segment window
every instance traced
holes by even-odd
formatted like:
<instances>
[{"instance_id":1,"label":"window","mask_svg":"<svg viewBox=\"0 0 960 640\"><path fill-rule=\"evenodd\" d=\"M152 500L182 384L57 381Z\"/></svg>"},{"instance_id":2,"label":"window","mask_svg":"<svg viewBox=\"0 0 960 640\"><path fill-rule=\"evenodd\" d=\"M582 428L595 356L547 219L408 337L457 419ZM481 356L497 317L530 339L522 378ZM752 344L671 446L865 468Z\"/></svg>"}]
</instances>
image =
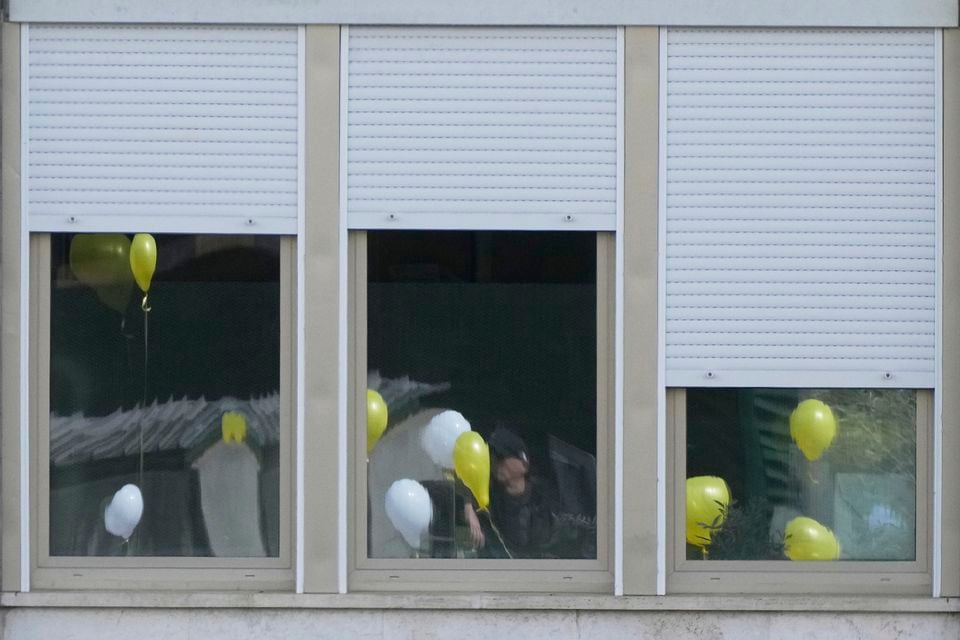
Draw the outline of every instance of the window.
<instances>
[{"instance_id":1,"label":"window","mask_svg":"<svg viewBox=\"0 0 960 640\"><path fill-rule=\"evenodd\" d=\"M668 591L924 593L930 589L932 392L937 383L938 291L937 131L938 37L933 30L807 29L679 29L664 30L661 95L666 100L662 208L665 284L664 358L668 405ZM884 61L886 71L876 72L861 66L865 56Z\"/></svg>"},{"instance_id":2,"label":"window","mask_svg":"<svg viewBox=\"0 0 960 640\"><path fill-rule=\"evenodd\" d=\"M750 585L739 572L787 573L780 588L803 591L815 581L827 580L826 587L867 592L895 588L903 592L921 592L929 587L928 526L929 446L932 400L930 393L893 389L747 389L699 388L671 392L671 424L678 454L673 476L672 561L674 586L681 589L763 590L763 580Z\"/></svg>"},{"instance_id":3,"label":"window","mask_svg":"<svg viewBox=\"0 0 960 640\"><path fill-rule=\"evenodd\" d=\"M619 208L621 32L608 28L442 28L362 26L349 28L341 64L346 137L340 171L347 188L342 198L350 239L351 461L351 513L350 588L416 588L610 591L612 583L612 329L613 237ZM454 453L460 436L473 440L475 457ZM367 442L366 426L378 427Z\"/></svg>"},{"instance_id":4,"label":"window","mask_svg":"<svg viewBox=\"0 0 960 640\"><path fill-rule=\"evenodd\" d=\"M686 392L687 477L711 476L723 479L732 496L721 529L687 547L687 558L759 560L792 559L913 561L917 552L917 432L927 417L918 417L916 392L909 390L690 389ZM791 540L789 522L797 517L812 517L824 525L824 530L813 526L807 533L821 533L822 548L796 549L801 540ZM695 534L688 526L688 540Z\"/></svg>"},{"instance_id":5,"label":"window","mask_svg":"<svg viewBox=\"0 0 960 640\"><path fill-rule=\"evenodd\" d=\"M155 235L130 238L124 234L55 234L34 237L34 292L37 441L35 490L38 536L34 582L37 587L79 587L142 584L177 586L170 573L173 568L208 571L199 583L216 583L216 574L242 585L276 588L291 581L291 304L291 243L276 236ZM156 269L142 296L131 267L146 237L155 242Z\"/></svg>"},{"instance_id":6,"label":"window","mask_svg":"<svg viewBox=\"0 0 960 640\"><path fill-rule=\"evenodd\" d=\"M444 583L446 588L476 590L484 584L510 583L512 589L609 590L609 420L608 403L610 367L609 288L610 236L581 232L491 232L377 231L354 235L354 358L357 368L354 384L355 542L354 587ZM489 445L488 510L453 458L454 437L465 431L475 432ZM389 418L384 434L367 438L367 389L378 392L387 406ZM479 582L463 579L464 571L475 572Z\"/></svg>"}]
</instances>

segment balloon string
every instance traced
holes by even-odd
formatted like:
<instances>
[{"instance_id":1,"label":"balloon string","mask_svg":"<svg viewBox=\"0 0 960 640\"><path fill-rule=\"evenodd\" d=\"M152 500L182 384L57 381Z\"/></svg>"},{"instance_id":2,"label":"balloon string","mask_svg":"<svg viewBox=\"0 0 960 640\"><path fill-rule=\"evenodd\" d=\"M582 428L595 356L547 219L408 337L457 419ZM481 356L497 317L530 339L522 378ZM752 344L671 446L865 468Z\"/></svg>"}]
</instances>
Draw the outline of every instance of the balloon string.
<instances>
[{"instance_id":1,"label":"balloon string","mask_svg":"<svg viewBox=\"0 0 960 640\"><path fill-rule=\"evenodd\" d=\"M449 530L453 533L453 543L454 555L460 555L456 553L456 537L455 533L456 529L457 509L457 502L456 479L451 474L450 478L451 484L451 501L450 524L451 526Z\"/></svg>"},{"instance_id":2,"label":"balloon string","mask_svg":"<svg viewBox=\"0 0 960 640\"><path fill-rule=\"evenodd\" d=\"M144 489L144 417L146 409L148 382L149 341L148 334L148 322L150 307L147 306L147 297L145 293L141 307L144 313L144 355L142 407L144 414L142 414L139 423L139 456L138 483L141 493ZM140 530L138 527L137 534L137 547L140 548Z\"/></svg>"},{"instance_id":3,"label":"balloon string","mask_svg":"<svg viewBox=\"0 0 960 640\"><path fill-rule=\"evenodd\" d=\"M492 529L496 535L500 543L503 548L509 559L514 559L514 557L511 553L502 536L498 529L494 523L492 516L488 510L484 509L480 512L485 514Z\"/></svg>"},{"instance_id":4,"label":"balloon string","mask_svg":"<svg viewBox=\"0 0 960 640\"><path fill-rule=\"evenodd\" d=\"M149 357L148 350L148 346L149 342L148 337L148 315L149 309L146 305L146 296L145 294L142 307L144 311L144 359L143 382L142 407L145 413L146 409L148 380L148 361ZM139 483L142 492L143 489L144 460L143 423L143 417L141 416L139 427Z\"/></svg>"}]
</instances>

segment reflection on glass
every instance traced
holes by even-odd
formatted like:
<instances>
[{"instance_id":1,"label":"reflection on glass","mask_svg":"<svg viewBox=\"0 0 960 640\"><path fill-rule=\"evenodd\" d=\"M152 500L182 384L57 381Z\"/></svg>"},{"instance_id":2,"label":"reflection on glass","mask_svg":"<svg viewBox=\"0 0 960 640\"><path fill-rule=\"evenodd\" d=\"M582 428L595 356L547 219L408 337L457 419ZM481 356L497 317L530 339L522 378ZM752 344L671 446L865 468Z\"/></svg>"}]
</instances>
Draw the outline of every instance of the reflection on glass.
<instances>
[{"instance_id":1,"label":"reflection on glass","mask_svg":"<svg viewBox=\"0 0 960 640\"><path fill-rule=\"evenodd\" d=\"M597 336L596 235L586 233L473 232L368 232L368 387L378 392L388 407L388 428L373 444L368 457L368 555L375 558L596 558L596 468Z\"/></svg>"},{"instance_id":2,"label":"reflection on glass","mask_svg":"<svg viewBox=\"0 0 960 640\"><path fill-rule=\"evenodd\" d=\"M916 552L916 444L917 404L914 390L839 389L817 390L760 389L692 389L687 391L687 555L688 559L767 560L914 560ZM717 483L726 485L730 502L723 506L722 488Z\"/></svg>"},{"instance_id":3,"label":"reflection on glass","mask_svg":"<svg viewBox=\"0 0 960 640\"><path fill-rule=\"evenodd\" d=\"M156 235L156 261L146 306L130 267L130 237L120 234L56 235L52 239L50 319L50 554L54 556L119 555L164 556L277 557L279 550L279 438L280 308L279 240L271 237Z\"/></svg>"}]
</instances>

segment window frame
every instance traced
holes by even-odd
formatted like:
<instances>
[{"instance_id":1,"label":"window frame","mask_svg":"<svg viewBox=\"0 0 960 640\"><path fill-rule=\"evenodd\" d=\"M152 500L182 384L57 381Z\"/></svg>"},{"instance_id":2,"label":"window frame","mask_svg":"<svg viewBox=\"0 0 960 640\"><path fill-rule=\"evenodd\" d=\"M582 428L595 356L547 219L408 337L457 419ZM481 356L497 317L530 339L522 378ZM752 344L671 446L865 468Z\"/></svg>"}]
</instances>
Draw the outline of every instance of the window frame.
<instances>
[{"instance_id":1,"label":"window frame","mask_svg":"<svg viewBox=\"0 0 960 640\"><path fill-rule=\"evenodd\" d=\"M650 150L659 149L661 103L659 85L660 30L656 27L629 27L624 29L624 111L623 206L617 244L619 254L618 275L619 333L617 340L619 450L616 459L621 479L617 482L620 536L617 565L619 575L615 589L616 595L663 595L662 552L664 507L661 496L663 473L664 440L662 430L663 386L659 354L662 350L659 328L662 324L661 248L659 234L660 166L667 158ZM644 354L637 358L628 354Z\"/></svg>"},{"instance_id":2,"label":"window frame","mask_svg":"<svg viewBox=\"0 0 960 640\"><path fill-rule=\"evenodd\" d=\"M789 593L793 594L826 593L869 595L879 594L924 595L930 593L932 574L932 472L933 392L921 389L916 391L916 559L912 561L862 561L800 562L760 560L687 560L685 541L685 507L684 490L686 474L686 388L670 388L667 394L667 408L668 467L667 502L669 515L667 522L667 588L669 593Z\"/></svg>"},{"instance_id":3,"label":"window frame","mask_svg":"<svg viewBox=\"0 0 960 640\"><path fill-rule=\"evenodd\" d=\"M459 559L377 559L367 557L367 466L365 425L367 374L366 334L367 268L366 231L351 231L349 238L349 296L348 343L350 368L348 411L349 509L348 590L404 590L485 591L490 590L610 593L613 585L613 465L613 332L614 236L608 232L576 232L595 234L597 250L597 558L589 560Z\"/></svg>"},{"instance_id":4,"label":"window frame","mask_svg":"<svg viewBox=\"0 0 960 640\"><path fill-rule=\"evenodd\" d=\"M30 256L29 285L30 294L29 353L30 381L29 387L30 417L30 587L38 589L180 589L186 580L195 589L257 590L292 590L294 583L294 442L294 417L296 410L295 365L296 343L295 339L296 299L294 293L296 278L296 242L291 236L280 236L280 363L279 552L277 557L255 558L226 558L191 556L141 556L119 557L87 556L50 556L49 551L50 524L49 509L50 323L51 233L32 233L29 238Z\"/></svg>"}]
</instances>

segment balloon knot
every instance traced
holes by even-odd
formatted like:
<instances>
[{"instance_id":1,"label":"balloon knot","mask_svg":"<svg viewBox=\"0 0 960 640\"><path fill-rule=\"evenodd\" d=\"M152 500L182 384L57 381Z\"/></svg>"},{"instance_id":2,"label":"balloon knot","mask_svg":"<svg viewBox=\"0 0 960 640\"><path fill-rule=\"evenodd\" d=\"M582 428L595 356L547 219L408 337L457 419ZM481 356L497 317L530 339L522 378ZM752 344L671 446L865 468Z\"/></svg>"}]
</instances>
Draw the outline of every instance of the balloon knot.
<instances>
[{"instance_id":1,"label":"balloon knot","mask_svg":"<svg viewBox=\"0 0 960 640\"><path fill-rule=\"evenodd\" d=\"M152 309L148 304L148 296L146 293L143 297L141 304L141 309L146 313L150 312Z\"/></svg>"}]
</instances>

